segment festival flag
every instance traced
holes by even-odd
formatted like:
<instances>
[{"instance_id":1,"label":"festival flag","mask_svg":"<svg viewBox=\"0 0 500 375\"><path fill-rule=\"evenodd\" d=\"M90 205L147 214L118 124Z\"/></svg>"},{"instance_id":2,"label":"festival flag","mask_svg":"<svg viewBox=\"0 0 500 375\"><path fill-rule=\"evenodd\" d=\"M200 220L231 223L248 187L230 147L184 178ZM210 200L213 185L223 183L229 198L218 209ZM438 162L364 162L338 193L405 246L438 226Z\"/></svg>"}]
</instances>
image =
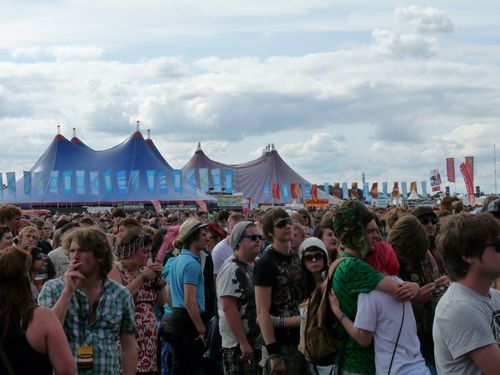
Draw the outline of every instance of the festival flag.
<instances>
[{"instance_id":1,"label":"festival flag","mask_svg":"<svg viewBox=\"0 0 500 375\"><path fill-rule=\"evenodd\" d=\"M318 189L316 184L312 184L311 187L311 198L313 201L317 201L318 199Z\"/></svg>"},{"instance_id":2,"label":"festival flag","mask_svg":"<svg viewBox=\"0 0 500 375\"><path fill-rule=\"evenodd\" d=\"M383 182L383 194L384 198L387 198L389 196L388 191L388 182Z\"/></svg>"},{"instance_id":3,"label":"festival flag","mask_svg":"<svg viewBox=\"0 0 500 375\"><path fill-rule=\"evenodd\" d=\"M349 199L348 185L347 182L343 182L342 185L342 199L345 200Z\"/></svg>"},{"instance_id":4,"label":"festival flag","mask_svg":"<svg viewBox=\"0 0 500 375\"><path fill-rule=\"evenodd\" d=\"M132 194L136 194L140 193L140 171L138 170L132 170L130 171L129 182L129 187Z\"/></svg>"},{"instance_id":5,"label":"festival flag","mask_svg":"<svg viewBox=\"0 0 500 375\"><path fill-rule=\"evenodd\" d=\"M200 168L198 172L199 172L200 190L205 193L207 193L209 190L209 180L208 169L206 168Z\"/></svg>"},{"instance_id":6,"label":"festival flag","mask_svg":"<svg viewBox=\"0 0 500 375\"><path fill-rule=\"evenodd\" d=\"M91 195L99 195L100 193L100 188L99 171L89 171L89 179L90 191Z\"/></svg>"},{"instance_id":7,"label":"festival flag","mask_svg":"<svg viewBox=\"0 0 500 375\"><path fill-rule=\"evenodd\" d=\"M209 213L208 212L208 210L206 202L202 200L197 200L196 202L200 208L201 211Z\"/></svg>"},{"instance_id":8,"label":"festival flag","mask_svg":"<svg viewBox=\"0 0 500 375\"><path fill-rule=\"evenodd\" d=\"M363 185L363 197L365 201L370 202L371 202L371 196L369 190L369 184L368 182L364 182Z\"/></svg>"},{"instance_id":9,"label":"festival flag","mask_svg":"<svg viewBox=\"0 0 500 375\"><path fill-rule=\"evenodd\" d=\"M472 183L474 180L474 156L466 156L465 159L465 163L470 166L470 171L472 179Z\"/></svg>"},{"instance_id":10,"label":"festival flag","mask_svg":"<svg viewBox=\"0 0 500 375\"><path fill-rule=\"evenodd\" d=\"M406 199L408 196L407 185L406 181L402 181L401 183L401 187L402 197Z\"/></svg>"},{"instance_id":11,"label":"festival flag","mask_svg":"<svg viewBox=\"0 0 500 375\"><path fill-rule=\"evenodd\" d=\"M163 194L167 194L168 192L167 183L167 179L165 171L161 170L159 171L157 171L158 180L160 193Z\"/></svg>"},{"instance_id":12,"label":"festival flag","mask_svg":"<svg viewBox=\"0 0 500 375\"><path fill-rule=\"evenodd\" d=\"M121 170L116 172L116 177L118 189L119 193L123 194L127 194L127 183L126 172L125 170Z\"/></svg>"},{"instance_id":13,"label":"festival flag","mask_svg":"<svg viewBox=\"0 0 500 375\"><path fill-rule=\"evenodd\" d=\"M416 181L412 181L410 185L410 194L414 191L417 195L418 193L417 183Z\"/></svg>"},{"instance_id":14,"label":"festival flag","mask_svg":"<svg viewBox=\"0 0 500 375\"><path fill-rule=\"evenodd\" d=\"M329 201L330 191L330 184L327 182L325 182L324 185L325 198Z\"/></svg>"},{"instance_id":15,"label":"festival flag","mask_svg":"<svg viewBox=\"0 0 500 375\"><path fill-rule=\"evenodd\" d=\"M159 201L157 200L151 200L151 202L154 208L157 213L161 213L161 205Z\"/></svg>"},{"instance_id":16,"label":"festival flag","mask_svg":"<svg viewBox=\"0 0 500 375\"><path fill-rule=\"evenodd\" d=\"M49 192L54 194L58 194L59 192L59 171L50 171L49 188Z\"/></svg>"},{"instance_id":17,"label":"festival flag","mask_svg":"<svg viewBox=\"0 0 500 375\"><path fill-rule=\"evenodd\" d=\"M289 188L288 184L284 184L286 183L282 184L282 193L283 201L285 204L288 200L289 196Z\"/></svg>"},{"instance_id":18,"label":"festival flag","mask_svg":"<svg viewBox=\"0 0 500 375\"><path fill-rule=\"evenodd\" d=\"M424 197L427 196L427 182L424 180L425 181L421 181L422 194Z\"/></svg>"},{"instance_id":19,"label":"festival flag","mask_svg":"<svg viewBox=\"0 0 500 375\"><path fill-rule=\"evenodd\" d=\"M396 182L394 182L394 183L391 195L392 198L399 198L400 196L399 188L397 180Z\"/></svg>"},{"instance_id":20,"label":"festival flag","mask_svg":"<svg viewBox=\"0 0 500 375\"><path fill-rule=\"evenodd\" d=\"M156 171L154 170L146 170L146 176L148 193L153 194L155 193L155 181Z\"/></svg>"},{"instance_id":21,"label":"festival flag","mask_svg":"<svg viewBox=\"0 0 500 375\"><path fill-rule=\"evenodd\" d=\"M298 199L299 197L299 187L297 183L296 182L292 182L290 186L290 190L292 198L294 199Z\"/></svg>"},{"instance_id":22,"label":"festival flag","mask_svg":"<svg viewBox=\"0 0 500 375\"><path fill-rule=\"evenodd\" d=\"M85 171L83 170L76 170L75 172L76 186L76 194L79 195L84 195L85 193Z\"/></svg>"},{"instance_id":23,"label":"festival flag","mask_svg":"<svg viewBox=\"0 0 500 375\"><path fill-rule=\"evenodd\" d=\"M73 194L72 185L72 174L73 174L71 170L65 170L67 171L63 171L63 193L66 195L71 195Z\"/></svg>"},{"instance_id":24,"label":"festival flag","mask_svg":"<svg viewBox=\"0 0 500 375\"><path fill-rule=\"evenodd\" d=\"M449 182L456 182L455 175L455 171L454 158L446 158L447 174L447 178Z\"/></svg>"},{"instance_id":25,"label":"festival flag","mask_svg":"<svg viewBox=\"0 0 500 375\"><path fill-rule=\"evenodd\" d=\"M340 183L336 182L333 186L333 195L336 199L340 199L341 197L340 187Z\"/></svg>"},{"instance_id":26,"label":"festival flag","mask_svg":"<svg viewBox=\"0 0 500 375\"><path fill-rule=\"evenodd\" d=\"M274 183L273 185L272 183L272 193L273 199L278 199L276 200L281 201L281 197L280 188L279 184Z\"/></svg>"},{"instance_id":27,"label":"festival flag","mask_svg":"<svg viewBox=\"0 0 500 375\"><path fill-rule=\"evenodd\" d=\"M8 190L15 198L16 196L17 191L16 182L16 177L15 172L6 172Z\"/></svg>"},{"instance_id":28,"label":"festival flag","mask_svg":"<svg viewBox=\"0 0 500 375\"><path fill-rule=\"evenodd\" d=\"M465 163L461 163L460 166L460 170L463 176L467 192L468 197L470 204L474 204L475 199L474 192L474 188L472 176L472 170L471 172L470 164Z\"/></svg>"},{"instance_id":29,"label":"festival flag","mask_svg":"<svg viewBox=\"0 0 500 375\"><path fill-rule=\"evenodd\" d=\"M376 182L375 181L372 185L370 192L372 198L377 199L378 197L378 183Z\"/></svg>"},{"instance_id":30,"label":"festival flag","mask_svg":"<svg viewBox=\"0 0 500 375\"><path fill-rule=\"evenodd\" d=\"M44 176L43 172L34 172L34 178L35 194L40 195L40 196L44 194L45 190Z\"/></svg>"},{"instance_id":31,"label":"festival flag","mask_svg":"<svg viewBox=\"0 0 500 375\"><path fill-rule=\"evenodd\" d=\"M32 175L30 171L23 171L23 179L24 183L23 186L24 194L30 196L31 196L32 188Z\"/></svg>"},{"instance_id":32,"label":"festival flag","mask_svg":"<svg viewBox=\"0 0 500 375\"><path fill-rule=\"evenodd\" d=\"M213 188L215 190L213 191L218 193L221 192L221 179L220 170L219 168L211 169Z\"/></svg>"},{"instance_id":33,"label":"festival flag","mask_svg":"<svg viewBox=\"0 0 500 375\"><path fill-rule=\"evenodd\" d=\"M431 188L432 192L437 192L441 191L441 183L442 183L440 174L439 169L433 169L435 170L431 170L431 178L430 176Z\"/></svg>"},{"instance_id":34,"label":"festival flag","mask_svg":"<svg viewBox=\"0 0 500 375\"><path fill-rule=\"evenodd\" d=\"M112 174L111 170L106 170L103 172L104 188L107 194L109 194L113 192L112 178Z\"/></svg>"},{"instance_id":35,"label":"festival flag","mask_svg":"<svg viewBox=\"0 0 500 375\"><path fill-rule=\"evenodd\" d=\"M232 193L233 191L233 171L231 170L225 170L224 173L224 180L225 184L224 189L225 187L225 193Z\"/></svg>"},{"instance_id":36,"label":"festival flag","mask_svg":"<svg viewBox=\"0 0 500 375\"><path fill-rule=\"evenodd\" d=\"M311 184L309 183L304 183L303 188L303 199L306 200L312 199L311 198Z\"/></svg>"},{"instance_id":37,"label":"festival flag","mask_svg":"<svg viewBox=\"0 0 500 375\"><path fill-rule=\"evenodd\" d=\"M185 172L185 176L189 190L192 194L196 194L196 179L195 170L193 169L187 169Z\"/></svg>"},{"instance_id":38,"label":"festival flag","mask_svg":"<svg viewBox=\"0 0 500 375\"><path fill-rule=\"evenodd\" d=\"M263 189L264 187L264 201L265 203L269 203L270 201L270 185L267 183L265 183Z\"/></svg>"},{"instance_id":39,"label":"festival flag","mask_svg":"<svg viewBox=\"0 0 500 375\"><path fill-rule=\"evenodd\" d=\"M353 199L359 199L358 192L358 184L357 182L353 182L351 185L351 194L350 198Z\"/></svg>"},{"instance_id":40,"label":"festival flag","mask_svg":"<svg viewBox=\"0 0 500 375\"><path fill-rule=\"evenodd\" d=\"M180 194L182 194L183 189L182 182L182 170L178 169L174 169L173 172L173 181L174 191Z\"/></svg>"}]
</instances>

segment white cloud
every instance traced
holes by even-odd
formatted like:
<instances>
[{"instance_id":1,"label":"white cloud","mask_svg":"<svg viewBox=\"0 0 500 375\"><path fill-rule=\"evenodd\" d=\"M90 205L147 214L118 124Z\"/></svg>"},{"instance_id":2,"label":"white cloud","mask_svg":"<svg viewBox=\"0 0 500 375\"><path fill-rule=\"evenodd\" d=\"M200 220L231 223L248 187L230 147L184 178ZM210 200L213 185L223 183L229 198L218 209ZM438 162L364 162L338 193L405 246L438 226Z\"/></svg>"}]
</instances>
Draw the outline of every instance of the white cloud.
<instances>
[{"instance_id":1,"label":"white cloud","mask_svg":"<svg viewBox=\"0 0 500 375\"><path fill-rule=\"evenodd\" d=\"M397 8L394 12L394 16L396 23L400 26L403 24L413 31L419 33L450 33L454 29L452 21L444 11L433 7L421 7L413 5Z\"/></svg>"}]
</instances>

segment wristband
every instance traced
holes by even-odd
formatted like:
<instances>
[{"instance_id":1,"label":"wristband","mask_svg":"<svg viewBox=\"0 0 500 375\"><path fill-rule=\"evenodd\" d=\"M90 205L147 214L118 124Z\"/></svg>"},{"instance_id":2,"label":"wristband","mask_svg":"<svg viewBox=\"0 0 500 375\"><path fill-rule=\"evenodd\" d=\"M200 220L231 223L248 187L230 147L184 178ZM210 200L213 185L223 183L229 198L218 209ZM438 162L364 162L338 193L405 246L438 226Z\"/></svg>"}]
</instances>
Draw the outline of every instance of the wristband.
<instances>
[{"instance_id":1,"label":"wristband","mask_svg":"<svg viewBox=\"0 0 500 375\"><path fill-rule=\"evenodd\" d=\"M269 359L271 360L269 361L276 361L280 362L285 360L284 359L281 355L277 354L272 354L274 355L270 355Z\"/></svg>"},{"instance_id":2,"label":"wristband","mask_svg":"<svg viewBox=\"0 0 500 375\"><path fill-rule=\"evenodd\" d=\"M279 355L280 353L279 345L275 342L270 344L265 345L267 351L270 356L270 357L274 355Z\"/></svg>"},{"instance_id":3,"label":"wristband","mask_svg":"<svg viewBox=\"0 0 500 375\"><path fill-rule=\"evenodd\" d=\"M339 322L341 322L348 317L343 313L341 313L338 319L339 319Z\"/></svg>"}]
</instances>

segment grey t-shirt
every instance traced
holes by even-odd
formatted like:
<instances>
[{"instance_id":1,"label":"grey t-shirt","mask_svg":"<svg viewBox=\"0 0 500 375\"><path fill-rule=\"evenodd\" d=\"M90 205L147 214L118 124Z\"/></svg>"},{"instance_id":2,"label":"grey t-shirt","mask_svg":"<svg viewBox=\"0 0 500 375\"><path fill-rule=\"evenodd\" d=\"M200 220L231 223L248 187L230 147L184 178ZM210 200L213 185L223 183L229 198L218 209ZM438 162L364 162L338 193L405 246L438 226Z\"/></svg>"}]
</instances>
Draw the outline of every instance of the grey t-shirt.
<instances>
[{"instance_id":1,"label":"grey t-shirt","mask_svg":"<svg viewBox=\"0 0 500 375\"><path fill-rule=\"evenodd\" d=\"M494 289L490 289L490 298L482 296L473 290L459 283L453 283L439 301L436 309L433 328L434 348L437 370L440 375L456 374L467 375L482 375L481 371L471 359L467 353L491 344L500 344L500 292Z\"/></svg>"}]
</instances>

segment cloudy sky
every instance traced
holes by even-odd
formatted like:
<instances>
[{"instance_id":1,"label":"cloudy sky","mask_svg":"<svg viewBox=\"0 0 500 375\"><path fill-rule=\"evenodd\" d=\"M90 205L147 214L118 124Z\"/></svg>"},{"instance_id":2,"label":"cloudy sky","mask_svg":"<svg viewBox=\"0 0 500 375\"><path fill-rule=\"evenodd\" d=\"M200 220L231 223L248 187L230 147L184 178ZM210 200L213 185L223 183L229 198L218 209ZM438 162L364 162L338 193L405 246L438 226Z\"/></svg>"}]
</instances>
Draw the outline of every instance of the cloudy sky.
<instances>
[{"instance_id":1,"label":"cloudy sky","mask_svg":"<svg viewBox=\"0 0 500 375\"><path fill-rule=\"evenodd\" d=\"M475 183L487 192L494 192L493 144L500 146L500 3L492 0L460 1L443 0L432 4L420 1L286 0L221 1L177 0L86 0L5 0L0 3L0 121L0 172L29 170L56 135L56 124L61 124L62 134L71 139L73 126L77 128L79 138L94 149L106 149L124 141L135 129L136 120L140 120L143 132L150 127L155 144L174 168L180 168L190 159L199 141L208 157L221 162L238 163L258 157L265 145L272 142L288 164L313 183L361 181L363 171L368 182L428 180L430 169L440 168L445 179L445 157L456 157L457 191L465 191L458 165L468 154L476 157Z\"/></svg>"}]
</instances>

